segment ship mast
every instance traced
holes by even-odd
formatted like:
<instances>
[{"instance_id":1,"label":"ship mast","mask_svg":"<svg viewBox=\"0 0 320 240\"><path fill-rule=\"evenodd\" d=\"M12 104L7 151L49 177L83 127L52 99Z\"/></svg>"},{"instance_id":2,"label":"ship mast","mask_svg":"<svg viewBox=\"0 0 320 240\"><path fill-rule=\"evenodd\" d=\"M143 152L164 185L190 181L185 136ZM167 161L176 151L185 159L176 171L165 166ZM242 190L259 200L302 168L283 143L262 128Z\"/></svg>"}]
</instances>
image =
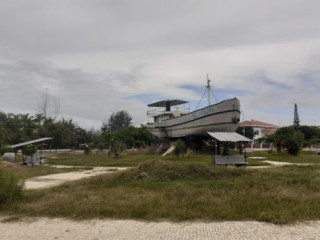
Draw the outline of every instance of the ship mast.
<instances>
[{"instance_id":1,"label":"ship mast","mask_svg":"<svg viewBox=\"0 0 320 240\"><path fill-rule=\"evenodd\" d=\"M208 100L208 106L210 106L211 105L210 100L210 81L207 73L207 84L206 88L207 86Z\"/></svg>"}]
</instances>

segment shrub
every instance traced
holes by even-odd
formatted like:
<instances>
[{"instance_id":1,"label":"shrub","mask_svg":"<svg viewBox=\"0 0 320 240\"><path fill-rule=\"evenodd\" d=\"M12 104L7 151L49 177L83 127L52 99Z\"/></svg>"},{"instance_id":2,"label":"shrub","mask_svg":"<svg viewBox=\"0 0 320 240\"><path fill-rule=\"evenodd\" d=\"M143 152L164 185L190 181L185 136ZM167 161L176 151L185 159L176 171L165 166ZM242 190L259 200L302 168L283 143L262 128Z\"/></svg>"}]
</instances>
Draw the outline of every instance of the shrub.
<instances>
[{"instance_id":1,"label":"shrub","mask_svg":"<svg viewBox=\"0 0 320 240\"><path fill-rule=\"evenodd\" d=\"M297 141L293 140L288 140L287 143L287 152L290 154L297 156L299 152L300 148L300 147Z\"/></svg>"},{"instance_id":2,"label":"shrub","mask_svg":"<svg viewBox=\"0 0 320 240\"><path fill-rule=\"evenodd\" d=\"M184 154L186 147L185 142L183 140L180 139L176 142L176 146L173 152L176 156L178 159L180 154Z\"/></svg>"},{"instance_id":3,"label":"shrub","mask_svg":"<svg viewBox=\"0 0 320 240\"><path fill-rule=\"evenodd\" d=\"M22 153L23 155L27 155L28 156L32 155L36 153L38 149L37 147L31 144L32 145L28 145L24 147L23 146Z\"/></svg>"},{"instance_id":4,"label":"shrub","mask_svg":"<svg viewBox=\"0 0 320 240\"><path fill-rule=\"evenodd\" d=\"M1 146L0 151L1 157L4 153L9 152L13 152L13 149L8 146L10 145L4 145L2 146Z\"/></svg>"},{"instance_id":5,"label":"shrub","mask_svg":"<svg viewBox=\"0 0 320 240\"><path fill-rule=\"evenodd\" d=\"M117 160L118 159L120 155L125 149L125 145L123 143L115 141L116 142L113 142L111 150L111 152L114 156Z\"/></svg>"},{"instance_id":6,"label":"shrub","mask_svg":"<svg viewBox=\"0 0 320 240\"><path fill-rule=\"evenodd\" d=\"M20 178L14 174L10 172L4 170L0 170L0 206L5 203L8 202L18 199L22 197L22 193L24 181Z\"/></svg>"},{"instance_id":7,"label":"shrub","mask_svg":"<svg viewBox=\"0 0 320 240\"><path fill-rule=\"evenodd\" d=\"M189 148L188 148L186 152L186 153L187 158L191 159L189 158L194 158L195 155L193 151Z\"/></svg>"},{"instance_id":8,"label":"shrub","mask_svg":"<svg viewBox=\"0 0 320 240\"><path fill-rule=\"evenodd\" d=\"M83 148L85 156L86 155L90 154L91 153L91 149L89 145L84 145Z\"/></svg>"}]
</instances>

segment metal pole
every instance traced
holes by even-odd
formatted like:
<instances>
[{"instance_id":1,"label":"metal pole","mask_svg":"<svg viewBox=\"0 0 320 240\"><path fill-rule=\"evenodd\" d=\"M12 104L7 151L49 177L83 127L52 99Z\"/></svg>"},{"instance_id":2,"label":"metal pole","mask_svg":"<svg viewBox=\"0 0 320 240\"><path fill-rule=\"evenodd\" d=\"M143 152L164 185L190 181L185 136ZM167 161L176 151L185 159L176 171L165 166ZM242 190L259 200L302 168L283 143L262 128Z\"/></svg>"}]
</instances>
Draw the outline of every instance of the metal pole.
<instances>
[{"instance_id":1,"label":"metal pole","mask_svg":"<svg viewBox=\"0 0 320 240\"><path fill-rule=\"evenodd\" d=\"M111 121L110 119L109 128L110 137L109 146L109 153L111 153Z\"/></svg>"},{"instance_id":2,"label":"metal pole","mask_svg":"<svg viewBox=\"0 0 320 240\"><path fill-rule=\"evenodd\" d=\"M245 136L245 126L243 126L243 136ZM244 112L242 111L241 110L243 118L243 123L245 118L244 116Z\"/></svg>"},{"instance_id":3,"label":"metal pole","mask_svg":"<svg viewBox=\"0 0 320 240\"><path fill-rule=\"evenodd\" d=\"M208 106L210 106L211 105L210 100L210 81L207 73L207 85L208 99Z\"/></svg>"},{"instance_id":4,"label":"metal pole","mask_svg":"<svg viewBox=\"0 0 320 240\"><path fill-rule=\"evenodd\" d=\"M245 144L247 143L243 142L243 144L245 155L245 159L246 157L246 145ZM243 135L245 138L245 126L243 126ZM243 118L243 123L244 121L244 113L242 110Z\"/></svg>"}]
</instances>

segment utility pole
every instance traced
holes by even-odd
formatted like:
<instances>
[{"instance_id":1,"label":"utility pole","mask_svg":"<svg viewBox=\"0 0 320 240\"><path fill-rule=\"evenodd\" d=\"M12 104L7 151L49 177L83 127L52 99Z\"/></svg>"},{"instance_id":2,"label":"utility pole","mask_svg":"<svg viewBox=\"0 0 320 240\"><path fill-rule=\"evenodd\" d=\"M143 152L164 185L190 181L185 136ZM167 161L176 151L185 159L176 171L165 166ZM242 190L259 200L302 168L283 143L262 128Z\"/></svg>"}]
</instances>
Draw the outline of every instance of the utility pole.
<instances>
[{"instance_id":1,"label":"utility pole","mask_svg":"<svg viewBox=\"0 0 320 240\"><path fill-rule=\"evenodd\" d=\"M109 144L109 154L111 154L111 147L112 143L111 145L112 140L111 131L111 121L110 119L109 126L110 139Z\"/></svg>"},{"instance_id":2,"label":"utility pole","mask_svg":"<svg viewBox=\"0 0 320 240\"><path fill-rule=\"evenodd\" d=\"M243 126L243 136L245 136L245 126ZM243 121L244 123L244 112L242 110Z\"/></svg>"}]
</instances>

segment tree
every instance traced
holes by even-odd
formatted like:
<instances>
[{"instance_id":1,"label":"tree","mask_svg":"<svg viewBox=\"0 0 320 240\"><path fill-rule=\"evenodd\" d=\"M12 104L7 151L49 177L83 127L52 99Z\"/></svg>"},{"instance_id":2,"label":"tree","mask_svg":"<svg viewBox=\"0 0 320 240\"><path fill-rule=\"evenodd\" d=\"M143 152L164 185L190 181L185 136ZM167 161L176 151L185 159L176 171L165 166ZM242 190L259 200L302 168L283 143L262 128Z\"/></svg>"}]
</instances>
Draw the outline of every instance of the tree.
<instances>
[{"instance_id":1,"label":"tree","mask_svg":"<svg viewBox=\"0 0 320 240\"><path fill-rule=\"evenodd\" d=\"M111 142L116 141L125 144L126 148L136 147L138 148L143 146L150 145L152 140L152 136L145 126L141 125L142 126L138 128L136 127L130 126L126 128L123 128L116 132L106 132L100 135L103 142L108 146Z\"/></svg>"},{"instance_id":2,"label":"tree","mask_svg":"<svg viewBox=\"0 0 320 240\"><path fill-rule=\"evenodd\" d=\"M66 120L62 118L60 121L56 121L55 119L40 113L33 116L28 114L15 114L9 113L7 114L0 112L0 146L4 144L8 144L10 145L43 137L53 137L52 143L54 148L78 148L80 143L94 143L97 145L99 142L99 137L100 133L96 132L92 129L88 131L77 125L72 119Z\"/></svg>"},{"instance_id":3,"label":"tree","mask_svg":"<svg viewBox=\"0 0 320 240\"><path fill-rule=\"evenodd\" d=\"M37 152L38 148L35 146L31 144L30 145L24 146L22 149L22 154L27 156L31 156Z\"/></svg>"},{"instance_id":4,"label":"tree","mask_svg":"<svg viewBox=\"0 0 320 240\"><path fill-rule=\"evenodd\" d=\"M44 117L45 118L50 115L55 120L57 117L59 113L60 109L60 101L58 97L53 96L48 93L48 90L44 91L46 92L43 92L40 102L38 104L38 110L40 115L41 113Z\"/></svg>"},{"instance_id":5,"label":"tree","mask_svg":"<svg viewBox=\"0 0 320 240\"><path fill-rule=\"evenodd\" d=\"M243 135L248 138L253 139L255 135L254 130L252 126L247 126L243 127L238 127L236 130L236 132L240 134L241 135Z\"/></svg>"},{"instance_id":6,"label":"tree","mask_svg":"<svg viewBox=\"0 0 320 240\"><path fill-rule=\"evenodd\" d=\"M300 127L300 121L298 111L297 105L295 102L294 111L294 118L293 125L296 130Z\"/></svg>"},{"instance_id":7,"label":"tree","mask_svg":"<svg viewBox=\"0 0 320 240\"><path fill-rule=\"evenodd\" d=\"M299 130L304 134L306 142L307 140L308 142L311 138L311 140L320 139L320 128L316 126L300 126Z\"/></svg>"},{"instance_id":8,"label":"tree","mask_svg":"<svg viewBox=\"0 0 320 240\"><path fill-rule=\"evenodd\" d=\"M104 132L116 132L120 130L121 129L131 126L131 122L132 118L128 112L124 110L123 110L116 113L112 113L107 123L103 123L103 125L101 129Z\"/></svg>"},{"instance_id":9,"label":"tree","mask_svg":"<svg viewBox=\"0 0 320 240\"><path fill-rule=\"evenodd\" d=\"M304 137L303 133L298 130L295 130L293 126L289 127L283 127L278 129L274 134L264 137L262 140L273 143L277 148L277 152L281 152L283 148L286 148L288 153L292 154L293 155L297 155L299 151L301 146L302 146L304 141Z\"/></svg>"},{"instance_id":10,"label":"tree","mask_svg":"<svg viewBox=\"0 0 320 240\"><path fill-rule=\"evenodd\" d=\"M4 153L9 152L13 152L13 149L8 146L10 145L2 145L0 148L0 155L2 156Z\"/></svg>"}]
</instances>

